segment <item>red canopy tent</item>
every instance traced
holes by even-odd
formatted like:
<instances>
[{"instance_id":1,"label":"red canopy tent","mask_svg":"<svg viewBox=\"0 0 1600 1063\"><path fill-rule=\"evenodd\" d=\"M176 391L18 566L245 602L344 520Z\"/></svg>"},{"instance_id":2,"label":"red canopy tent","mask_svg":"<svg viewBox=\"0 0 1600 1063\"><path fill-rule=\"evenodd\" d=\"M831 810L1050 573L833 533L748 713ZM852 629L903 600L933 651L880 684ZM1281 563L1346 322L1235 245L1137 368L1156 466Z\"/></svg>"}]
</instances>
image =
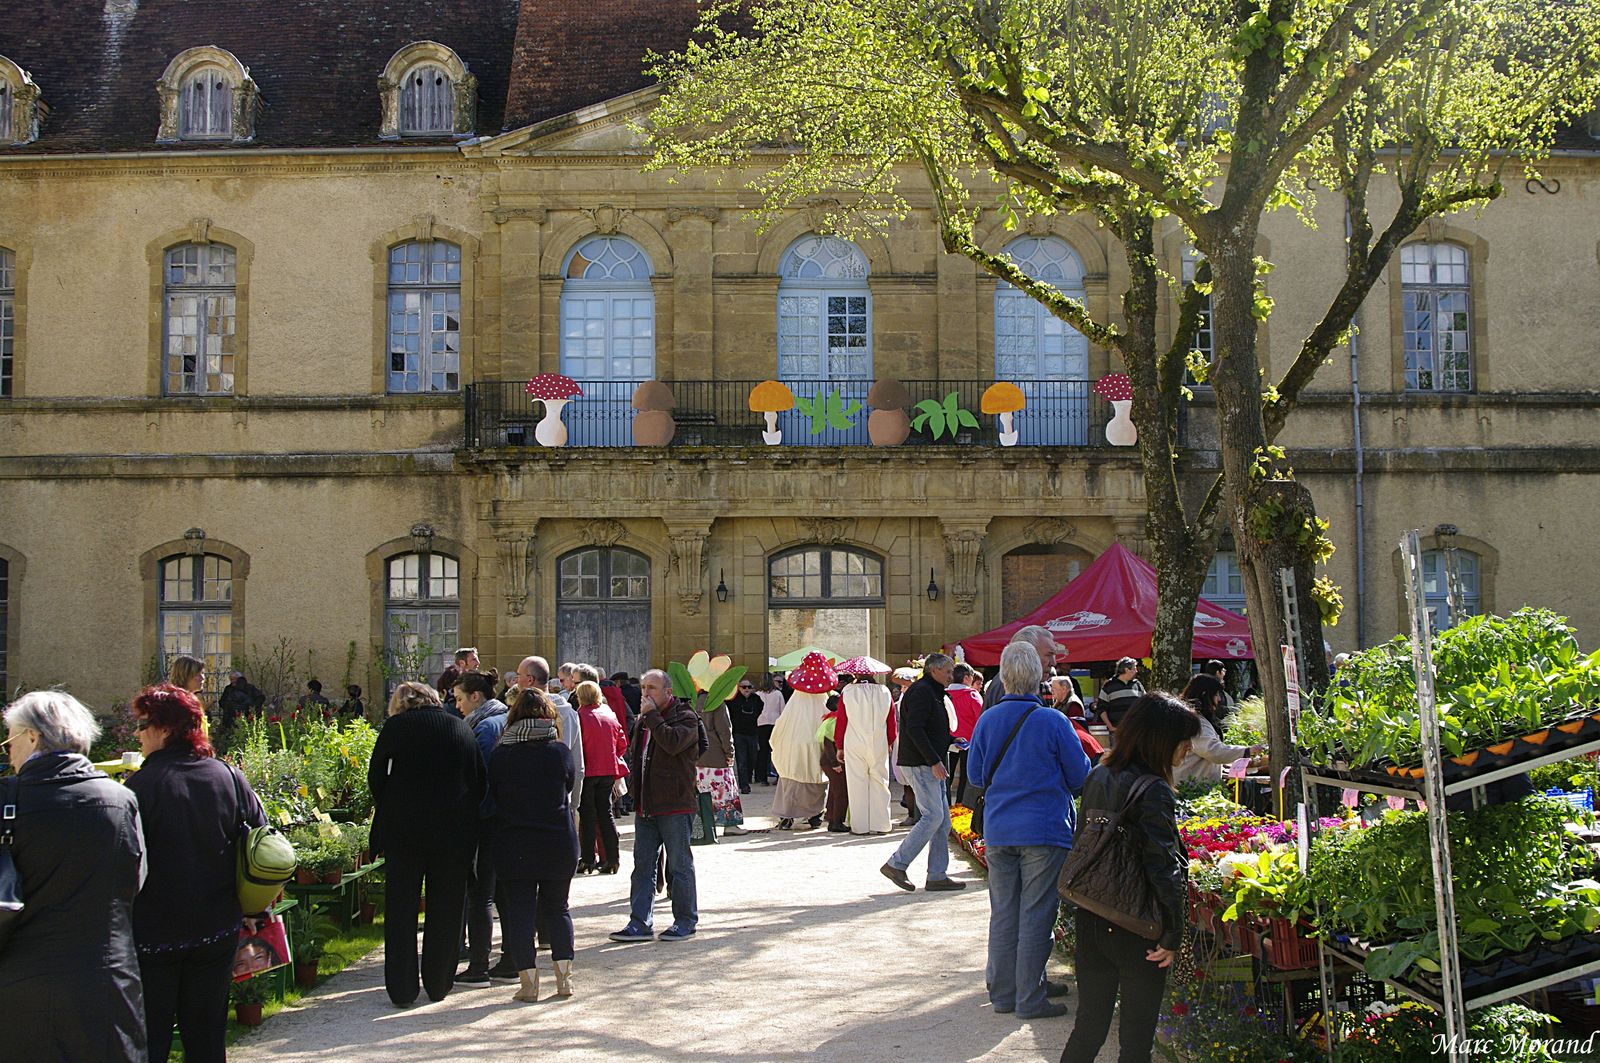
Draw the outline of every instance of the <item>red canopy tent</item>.
<instances>
[{"instance_id":1,"label":"red canopy tent","mask_svg":"<svg viewBox=\"0 0 1600 1063\"><path fill-rule=\"evenodd\" d=\"M1025 617L985 633L959 640L966 662L979 666L995 666L1013 634L1024 626L1041 625L1051 629L1073 662L1114 660L1126 656L1143 659L1150 655L1157 602L1157 576L1154 567L1118 544L1114 544L1076 578ZM1192 654L1193 659L1242 659L1253 657L1248 622L1241 616L1201 598L1197 607Z\"/></svg>"}]
</instances>

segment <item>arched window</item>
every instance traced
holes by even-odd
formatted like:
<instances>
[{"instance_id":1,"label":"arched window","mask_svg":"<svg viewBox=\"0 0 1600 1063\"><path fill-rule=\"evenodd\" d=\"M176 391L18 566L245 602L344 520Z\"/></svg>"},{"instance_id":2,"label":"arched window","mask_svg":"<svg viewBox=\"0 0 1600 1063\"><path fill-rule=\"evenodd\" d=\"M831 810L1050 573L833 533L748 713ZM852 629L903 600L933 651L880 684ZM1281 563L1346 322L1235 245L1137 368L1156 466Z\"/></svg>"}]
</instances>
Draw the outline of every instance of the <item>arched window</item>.
<instances>
[{"instance_id":1,"label":"arched window","mask_svg":"<svg viewBox=\"0 0 1600 1063\"><path fill-rule=\"evenodd\" d=\"M433 682L450 662L459 643L461 594L458 558L446 554L431 552L394 555L386 560L384 638L384 649L391 676Z\"/></svg>"},{"instance_id":2,"label":"arched window","mask_svg":"<svg viewBox=\"0 0 1600 1063\"><path fill-rule=\"evenodd\" d=\"M655 378L655 304L650 282L652 264L640 246L621 236L595 236L580 243L570 255L564 273L561 303L561 361L563 374L582 381L643 381Z\"/></svg>"},{"instance_id":3,"label":"arched window","mask_svg":"<svg viewBox=\"0 0 1600 1063\"><path fill-rule=\"evenodd\" d=\"M833 237L811 234L796 240L782 256L779 267L778 318L779 375L783 380L836 382L870 380L872 372L871 325L871 296L868 286L869 267L865 254L853 243Z\"/></svg>"},{"instance_id":4,"label":"arched window","mask_svg":"<svg viewBox=\"0 0 1600 1063\"><path fill-rule=\"evenodd\" d=\"M1191 349L1199 351L1203 360L1208 366L1214 364L1215 354L1212 327L1212 296L1208 293L1201 296L1200 314L1195 333L1191 343ZM1184 247L1181 267L1181 281L1184 288L1193 283L1197 269L1203 257L1192 247ZM1186 371L1185 382L1191 386L1197 383L1192 374Z\"/></svg>"},{"instance_id":5,"label":"arched window","mask_svg":"<svg viewBox=\"0 0 1600 1063\"><path fill-rule=\"evenodd\" d=\"M392 393L449 392L460 389L461 247L444 240L417 240L395 245L389 253L388 302L388 391Z\"/></svg>"},{"instance_id":6,"label":"arched window","mask_svg":"<svg viewBox=\"0 0 1600 1063\"><path fill-rule=\"evenodd\" d=\"M1405 377L1407 390L1461 392L1472 390L1470 302L1470 266L1467 248L1458 244L1414 242L1401 247L1401 273Z\"/></svg>"},{"instance_id":7,"label":"arched window","mask_svg":"<svg viewBox=\"0 0 1600 1063\"><path fill-rule=\"evenodd\" d=\"M1201 596L1211 603L1237 613L1245 613L1246 601L1243 576L1234 551L1218 551L1211 562L1201 589Z\"/></svg>"},{"instance_id":8,"label":"arched window","mask_svg":"<svg viewBox=\"0 0 1600 1063\"><path fill-rule=\"evenodd\" d=\"M169 556L160 562L158 621L163 675L176 655L188 655L204 661L206 666L206 692L215 695L232 664L234 583L233 563L226 557L207 553Z\"/></svg>"},{"instance_id":9,"label":"arched window","mask_svg":"<svg viewBox=\"0 0 1600 1063\"><path fill-rule=\"evenodd\" d=\"M13 394L16 312L16 255L9 249L0 246L0 397L9 397ZM4 123L0 120L0 129L5 129Z\"/></svg>"},{"instance_id":10,"label":"arched window","mask_svg":"<svg viewBox=\"0 0 1600 1063\"><path fill-rule=\"evenodd\" d=\"M164 265L165 310L163 394L224 395L233 393L237 347L237 259L235 249L223 243L184 244L167 250Z\"/></svg>"},{"instance_id":11,"label":"arched window","mask_svg":"<svg viewBox=\"0 0 1600 1063\"><path fill-rule=\"evenodd\" d=\"M9 82L0 79L0 141L9 142L13 139L13 103L14 95Z\"/></svg>"},{"instance_id":12,"label":"arched window","mask_svg":"<svg viewBox=\"0 0 1600 1063\"><path fill-rule=\"evenodd\" d=\"M1425 603L1431 614L1432 631L1442 631L1453 625L1450 617L1446 554L1445 550L1431 550L1423 552L1422 559ZM1478 614L1482 611L1480 585L1480 560L1478 554L1458 548L1455 552L1461 592L1461 619Z\"/></svg>"},{"instance_id":13,"label":"arched window","mask_svg":"<svg viewBox=\"0 0 1600 1063\"><path fill-rule=\"evenodd\" d=\"M883 561L862 551L840 547L802 547L773 556L769 563L768 601L772 608L790 608L807 605L883 604Z\"/></svg>"},{"instance_id":14,"label":"arched window","mask_svg":"<svg viewBox=\"0 0 1600 1063\"><path fill-rule=\"evenodd\" d=\"M402 135L448 135L454 131L455 117L454 87L448 74L443 67L432 63L425 63L412 68L405 74L400 87L400 131Z\"/></svg>"},{"instance_id":15,"label":"arched window","mask_svg":"<svg viewBox=\"0 0 1600 1063\"><path fill-rule=\"evenodd\" d=\"M182 83L179 101L179 134L181 139L231 138L233 131L234 96L232 83L226 71L218 66L202 66L186 75Z\"/></svg>"},{"instance_id":16,"label":"arched window","mask_svg":"<svg viewBox=\"0 0 1600 1063\"><path fill-rule=\"evenodd\" d=\"M1086 337L1049 312L1041 303L1005 281L997 282L994 297L995 379L1018 384L1027 401L1016 422L1021 442L1034 445L1086 444L1088 436L1089 390ZM1077 253L1062 238L1024 236L1010 242L1003 251L1032 279L1051 284L1064 295L1081 300L1085 298L1084 267Z\"/></svg>"}]
</instances>

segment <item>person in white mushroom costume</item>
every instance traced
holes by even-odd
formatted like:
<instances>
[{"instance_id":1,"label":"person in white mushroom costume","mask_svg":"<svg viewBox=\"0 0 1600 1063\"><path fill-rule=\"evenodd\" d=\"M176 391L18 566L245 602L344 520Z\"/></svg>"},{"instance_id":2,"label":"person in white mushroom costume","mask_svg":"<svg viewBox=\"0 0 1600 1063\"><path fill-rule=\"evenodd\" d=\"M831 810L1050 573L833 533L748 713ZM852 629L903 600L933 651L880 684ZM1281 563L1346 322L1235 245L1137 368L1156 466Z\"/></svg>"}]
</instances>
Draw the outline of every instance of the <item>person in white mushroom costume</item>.
<instances>
[{"instance_id":1,"label":"person in white mushroom costume","mask_svg":"<svg viewBox=\"0 0 1600 1063\"><path fill-rule=\"evenodd\" d=\"M820 826L827 790L827 779L820 765L821 745L817 733L837 682L837 674L822 654L813 652L788 677L794 690L772 733L773 758L779 781L774 795L773 814L779 818L778 829L792 829L795 819L807 819L813 828Z\"/></svg>"}]
</instances>

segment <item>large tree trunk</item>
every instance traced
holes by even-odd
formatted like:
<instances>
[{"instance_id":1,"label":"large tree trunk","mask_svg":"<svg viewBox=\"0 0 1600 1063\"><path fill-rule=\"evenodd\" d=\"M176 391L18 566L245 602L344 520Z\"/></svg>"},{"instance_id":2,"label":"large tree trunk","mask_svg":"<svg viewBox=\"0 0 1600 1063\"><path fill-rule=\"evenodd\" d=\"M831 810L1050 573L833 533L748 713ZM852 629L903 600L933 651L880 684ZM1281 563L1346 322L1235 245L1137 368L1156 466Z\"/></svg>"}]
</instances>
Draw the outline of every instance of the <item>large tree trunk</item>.
<instances>
[{"instance_id":1,"label":"large tree trunk","mask_svg":"<svg viewBox=\"0 0 1600 1063\"><path fill-rule=\"evenodd\" d=\"M1155 687L1177 694L1183 690L1191 675L1193 627L1198 602L1212 550L1202 550L1192 545L1175 549L1155 548L1159 592L1152 647L1152 676ZM1210 539L1214 548L1215 536Z\"/></svg>"},{"instance_id":2,"label":"large tree trunk","mask_svg":"<svg viewBox=\"0 0 1600 1063\"><path fill-rule=\"evenodd\" d=\"M1280 648L1285 639L1283 609L1273 574L1281 567L1297 568L1304 578L1300 592L1303 642L1307 653L1302 683L1310 687L1312 676L1327 676L1319 614L1309 597L1309 563L1304 556L1304 539L1296 533L1301 521L1315 516L1305 488L1274 481L1265 470L1267 440L1262 412L1261 376L1256 345L1257 322L1252 313L1255 288L1254 246L1257 227L1244 223L1229 229L1220 246L1209 255L1213 284L1213 329L1219 353L1214 375L1223 466L1227 484L1228 509L1245 588L1257 669L1266 706L1267 734L1274 778L1291 760L1285 677Z\"/></svg>"}]
</instances>

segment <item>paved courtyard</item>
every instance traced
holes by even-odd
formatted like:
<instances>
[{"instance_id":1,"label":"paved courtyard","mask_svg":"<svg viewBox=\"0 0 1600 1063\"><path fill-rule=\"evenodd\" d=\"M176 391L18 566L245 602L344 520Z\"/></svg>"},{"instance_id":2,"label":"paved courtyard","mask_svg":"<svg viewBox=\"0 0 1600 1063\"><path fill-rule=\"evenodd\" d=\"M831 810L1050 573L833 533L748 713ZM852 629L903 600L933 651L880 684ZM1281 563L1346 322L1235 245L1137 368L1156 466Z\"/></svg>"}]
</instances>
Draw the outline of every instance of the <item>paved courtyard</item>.
<instances>
[{"instance_id":1,"label":"paved courtyard","mask_svg":"<svg viewBox=\"0 0 1600 1063\"><path fill-rule=\"evenodd\" d=\"M903 893L877 872L904 832L873 839L822 831L757 833L695 850L701 906L700 932L689 944L615 944L605 936L627 923L627 853L622 875L576 879L571 900L578 939L573 999L528 1005L508 1003L515 986L459 987L444 1001L395 1010L381 987L381 949L328 983L299 1007L284 1011L229 1053L235 1061L367 1061L479 1059L829 1061L1035 1061L1059 1057L1072 1016L1026 1023L991 1012L982 983L988 907L983 881L953 854L952 873L971 884L956 894ZM771 827L768 787L745 798L749 827ZM663 897L657 904L657 930L670 924ZM546 973L542 996L553 992L553 976ZM920 860L912 880L922 882Z\"/></svg>"}]
</instances>

